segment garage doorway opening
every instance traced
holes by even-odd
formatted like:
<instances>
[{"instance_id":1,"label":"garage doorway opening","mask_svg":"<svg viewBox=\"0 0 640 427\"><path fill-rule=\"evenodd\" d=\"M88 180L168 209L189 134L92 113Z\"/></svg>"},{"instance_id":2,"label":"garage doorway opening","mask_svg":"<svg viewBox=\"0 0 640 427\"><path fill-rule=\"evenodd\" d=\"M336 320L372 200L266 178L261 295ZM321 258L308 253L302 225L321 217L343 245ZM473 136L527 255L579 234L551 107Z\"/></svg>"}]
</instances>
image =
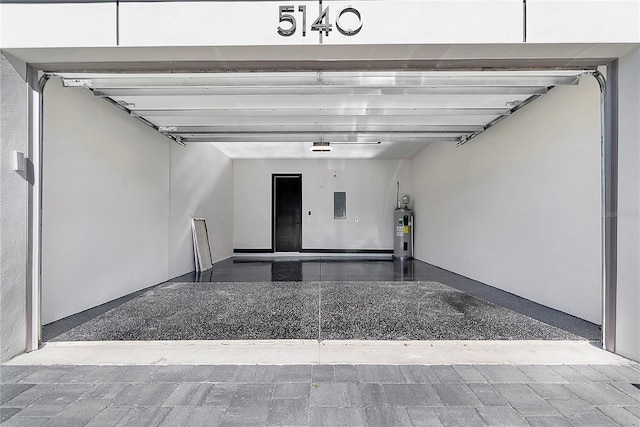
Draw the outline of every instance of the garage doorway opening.
<instances>
[{"instance_id":1,"label":"garage doorway opening","mask_svg":"<svg viewBox=\"0 0 640 427\"><path fill-rule=\"evenodd\" d=\"M446 144L459 147L465 146L498 124L521 110L558 86L578 84L581 76L593 70L517 70L481 72L420 72L334 73L266 73L262 76L238 74L197 76L191 75L118 75L106 73L87 74L60 73L64 90L88 89L93 96L104 99L129 115L148 124L157 133L172 140L168 153L168 163L172 161L172 151L199 144L210 144L234 162L249 160L280 160L287 155L290 160L307 159L311 154L309 146L319 139L327 140L336 148L332 154L342 152L336 160L390 160L398 158L412 159L429 145ZM310 104L286 105L293 95ZM349 100L339 108L329 104L339 98ZM271 242L273 250L279 251L275 232ZM43 280L46 286L52 277L45 273ZM137 282L135 293L144 285L142 280ZM231 216L236 217L239 210L235 204ZM417 228L427 225L418 221ZM239 266L247 260L237 260Z\"/></svg>"}]
</instances>

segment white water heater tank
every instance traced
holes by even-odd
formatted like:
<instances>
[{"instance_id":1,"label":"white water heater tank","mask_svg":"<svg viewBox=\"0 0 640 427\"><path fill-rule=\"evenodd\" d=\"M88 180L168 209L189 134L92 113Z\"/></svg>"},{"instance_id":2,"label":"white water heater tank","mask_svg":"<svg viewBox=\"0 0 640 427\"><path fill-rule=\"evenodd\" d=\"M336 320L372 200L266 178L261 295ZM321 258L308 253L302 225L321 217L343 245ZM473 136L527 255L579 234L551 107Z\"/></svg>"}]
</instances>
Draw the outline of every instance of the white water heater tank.
<instances>
[{"instance_id":1,"label":"white water heater tank","mask_svg":"<svg viewBox=\"0 0 640 427\"><path fill-rule=\"evenodd\" d=\"M409 259L413 258L413 213L411 209L405 208L398 208L394 210L394 258L405 259Z\"/></svg>"}]
</instances>

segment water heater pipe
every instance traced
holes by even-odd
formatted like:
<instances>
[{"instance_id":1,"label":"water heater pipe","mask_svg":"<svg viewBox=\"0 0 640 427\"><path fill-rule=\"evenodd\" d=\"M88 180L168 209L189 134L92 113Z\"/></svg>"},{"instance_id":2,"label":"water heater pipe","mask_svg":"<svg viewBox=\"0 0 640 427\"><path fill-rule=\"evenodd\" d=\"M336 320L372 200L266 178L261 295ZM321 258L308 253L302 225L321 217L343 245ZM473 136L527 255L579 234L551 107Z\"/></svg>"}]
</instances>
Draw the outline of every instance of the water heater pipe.
<instances>
[{"instance_id":1,"label":"water heater pipe","mask_svg":"<svg viewBox=\"0 0 640 427\"><path fill-rule=\"evenodd\" d=\"M413 258L414 258L415 249L414 242L414 216L412 215L410 219L411 231L411 252L410 257Z\"/></svg>"}]
</instances>

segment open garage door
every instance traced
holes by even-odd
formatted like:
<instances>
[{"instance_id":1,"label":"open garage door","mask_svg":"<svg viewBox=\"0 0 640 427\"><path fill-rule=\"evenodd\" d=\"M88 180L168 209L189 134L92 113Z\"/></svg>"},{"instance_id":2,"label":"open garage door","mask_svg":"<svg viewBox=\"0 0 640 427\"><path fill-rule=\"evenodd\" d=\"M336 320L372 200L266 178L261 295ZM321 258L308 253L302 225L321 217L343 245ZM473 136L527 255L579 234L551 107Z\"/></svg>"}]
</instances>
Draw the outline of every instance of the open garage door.
<instances>
[{"instance_id":1,"label":"open garage door","mask_svg":"<svg viewBox=\"0 0 640 427\"><path fill-rule=\"evenodd\" d=\"M153 127L159 132L181 144L196 142L210 142L232 159L292 158L300 159L317 157L308 149L314 144L327 144L334 149L333 158L410 158L432 142L449 142L460 146L559 85L576 85L582 75L593 72L584 68L567 70L513 71L466 71L426 72L404 71L372 72L271 72L200 74L113 74L107 73L81 74L61 73L65 87L85 87Z\"/></svg>"}]
</instances>

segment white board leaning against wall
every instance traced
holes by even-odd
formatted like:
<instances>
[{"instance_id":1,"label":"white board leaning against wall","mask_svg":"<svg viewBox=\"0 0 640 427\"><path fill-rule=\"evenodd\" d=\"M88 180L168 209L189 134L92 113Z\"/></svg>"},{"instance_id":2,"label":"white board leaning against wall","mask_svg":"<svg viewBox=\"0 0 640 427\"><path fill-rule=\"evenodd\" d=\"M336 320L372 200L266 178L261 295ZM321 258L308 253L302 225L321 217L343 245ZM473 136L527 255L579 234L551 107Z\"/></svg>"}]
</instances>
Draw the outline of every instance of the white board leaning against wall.
<instances>
[{"instance_id":1,"label":"white board leaning against wall","mask_svg":"<svg viewBox=\"0 0 640 427\"><path fill-rule=\"evenodd\" d=\"M204 271L212 268L212 256L210 248L206 223L205 218L195 218L191 217L194 248L195 267L196 271Z\"/></svg>"}]
</instances>

